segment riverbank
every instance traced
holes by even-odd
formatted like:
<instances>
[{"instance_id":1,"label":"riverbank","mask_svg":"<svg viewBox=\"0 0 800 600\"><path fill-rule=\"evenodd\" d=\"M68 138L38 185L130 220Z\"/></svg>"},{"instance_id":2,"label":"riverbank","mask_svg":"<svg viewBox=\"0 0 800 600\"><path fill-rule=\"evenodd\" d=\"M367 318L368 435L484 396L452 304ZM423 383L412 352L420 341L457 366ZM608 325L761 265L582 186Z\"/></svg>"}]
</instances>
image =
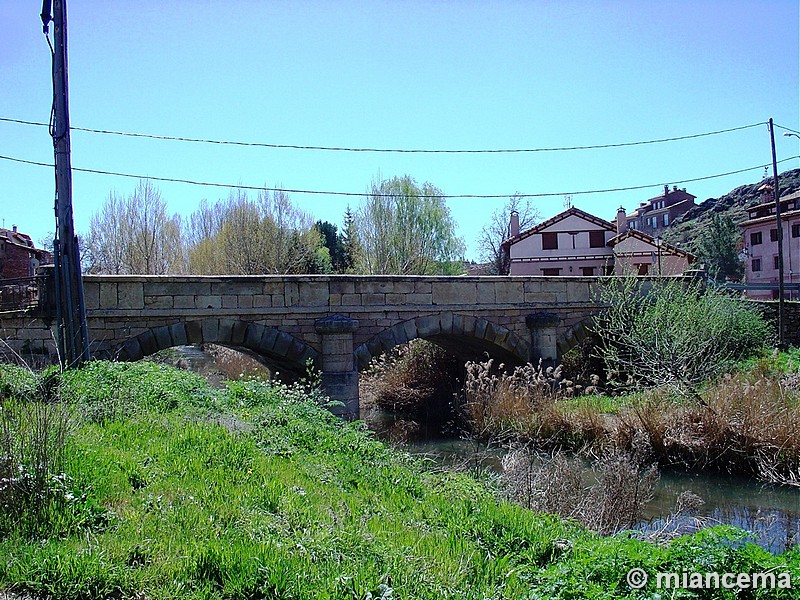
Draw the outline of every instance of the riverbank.
<instances>
[{"instance_id":1,"label":"riverbank","mask_svg":"<svg viewBox=\"0 0 800 600\"><path fill-rule=\"evenodd\" d=\"M766 482L800 487L800 349L777 354L767 354L740 364L732 373L704 387L696 398L677 394L674 388L664 387L614 396L598 394L573 395L571 382L564 382L556 371L545 372L529 365L510 374L496 373L489 363L472 364L469 369L463 408L472 431L480 437L536 446L540 448L598 455L608 451L633 451L662 468L682 470L695 473L714 471L753 477Z\"/></svg>"},{"instance_id":2,"label":"riverbank","mask_svg":"<svg viewBox=\"0 0 800 600\"><path fill-rule=\"evenodd\" d=\"M744 541L741 533L730 528L714 528L658 546L625 534L604 538L559 517L534 513L499 499L490 485L463 474L429 472L419 460L378 443L361 425L339 422L297 388L275 387L260 382L233 382L223 389L212 389L198 376L150 363L121 364L97 362L61 377L53 373L37 376L9 366L0 368L4 420L7 452L5 478L18 486L4 486L0 547L0 589L58 598L622 598L644 597L626 584L626 572L635 567L650 572L788 572L800 579L800 553L794 550L776 557ZM46 413L52 434L46 447L54 471L43 478L15 475L36 472L26 461L36 437L25 437L24 421ZM752 590L756 598L791 598L792 590ZM39 494L13 495L23 483ZM652 582L644 592L656 592Z\"/></svg>"}]
</instances>

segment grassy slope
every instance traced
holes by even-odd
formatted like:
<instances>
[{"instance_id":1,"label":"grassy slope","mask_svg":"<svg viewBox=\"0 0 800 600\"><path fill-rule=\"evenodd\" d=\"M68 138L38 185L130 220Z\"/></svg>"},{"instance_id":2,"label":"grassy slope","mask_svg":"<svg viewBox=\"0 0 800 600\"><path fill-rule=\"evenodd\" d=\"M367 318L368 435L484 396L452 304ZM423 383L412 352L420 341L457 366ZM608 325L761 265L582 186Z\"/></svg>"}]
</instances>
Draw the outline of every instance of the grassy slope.
<instances>
[{"instance_id":1,"label":"grassy slope","mask_svg":"<svg viewBox=\"0 0 800 600\"><path fill-rule=\"evenodd\" d=\"M762 571L788 564L800 582L800 551L774 557L752 545L721 542L720 537L735 535L723 528L676 540L668 546L656 546L621 535L605 539L551 516L535 514L495 498L489 487L465 475L429 473L408 456L389 450L357 425L347 425L293 394L252 383L233 383L228 391L209 390L199 378L174 370L147 364L96 363L64 378L64 395L75 402L75 428L67 447L68 492L54 501L51 520L31 536L8 530L0 540L0 586L63 598L135 597L146 598L569 598L654 597L655 588L633 593L625 583L625 574L634 565L650 571ZM4 400L27 393L23 374L1 369L0 388ZM752 597L795 597L770 591Z\"/></svg>"}]
</instances>

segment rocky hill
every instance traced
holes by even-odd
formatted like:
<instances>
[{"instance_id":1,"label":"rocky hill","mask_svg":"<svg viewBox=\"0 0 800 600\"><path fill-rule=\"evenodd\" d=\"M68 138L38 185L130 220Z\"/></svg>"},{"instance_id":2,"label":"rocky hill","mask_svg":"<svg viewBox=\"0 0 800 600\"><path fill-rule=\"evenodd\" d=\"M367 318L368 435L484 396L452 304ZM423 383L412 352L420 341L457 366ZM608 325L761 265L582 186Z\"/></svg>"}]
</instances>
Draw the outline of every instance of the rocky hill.
<instances>
[{"instance_id":1,"label":"rocky hill","mask_svg":"<svg viewBox=\"0 0 800 600\"><path fill-rule=\"evenodd\" d=\"M711 221L712 216L716 214L730 216L736 224L740 223L747 219L747 208L763 202L761 193L757 189L766 183L772 183L772 176L753 184L741 186L718 198L709 198L704 201L674 221L673 225L664 234L665 241L671 243L691 252L697 252L697 243L705 228ZM800 169L792 169L779 175L780 192L782 196L800 190Z\"/></svg>"}]
</instances>

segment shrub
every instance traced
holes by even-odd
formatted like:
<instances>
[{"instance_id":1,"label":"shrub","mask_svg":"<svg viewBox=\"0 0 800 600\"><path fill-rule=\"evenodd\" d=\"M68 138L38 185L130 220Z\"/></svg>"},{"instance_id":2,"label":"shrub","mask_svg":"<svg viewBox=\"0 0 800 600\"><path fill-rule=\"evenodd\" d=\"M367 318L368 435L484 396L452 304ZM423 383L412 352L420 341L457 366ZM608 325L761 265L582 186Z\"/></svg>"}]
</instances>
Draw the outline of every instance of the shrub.
<instances>
[{"instance_id":1,"label":"shrub","mask_svg":"<svg viewBox=\"0 0 800 600\"><path fill-rule=\"evenodd\" d=\"M422 339L415 339L405 345L395 348L393 352L382 355L371 364L369 372L361 380L361 393L379 407L388 410L413 414L423 414L427 412L430 417L449 413L450 401L458 387L456 383L463 368L455 356L435 344Z\"/></svg>"},{"instance_id":2,"label":"shrub","mask_svg":"<svg viewBox=\"0 0 800 600\"><path fill-rule=\"evenodd\" d=\"M491 434L504 434L516 431L536 432L542 427L542 416L555 399L562 396L561 367L544 369L541 364L534 366L529 363L515 368L511 373L506 373L504 364L495 365L491 359L484 362L467 362L467 375L464 383L462 411L472 430L480 436Z\"/></svg>"},{"instance_id":3,"label":"shrub","mask_svg":"<svg viewBox=\"0 0 800 600\"><path fill-rule=\"evenodd\" d=\"M719 376L732 367L734 362L753 353L764 345L768 337L768 326L756 309L740 299L726 295L723 291L705 288L701 282L682 279L641 280L635 277L608 278L598 289L599 300L605 307L601 317L595 321L594 327L600 338L599 353L609 370L609 379L622 386L668 386L682 395L699 398L698 390L700 385Z\"/></svg>"}]
</instances>

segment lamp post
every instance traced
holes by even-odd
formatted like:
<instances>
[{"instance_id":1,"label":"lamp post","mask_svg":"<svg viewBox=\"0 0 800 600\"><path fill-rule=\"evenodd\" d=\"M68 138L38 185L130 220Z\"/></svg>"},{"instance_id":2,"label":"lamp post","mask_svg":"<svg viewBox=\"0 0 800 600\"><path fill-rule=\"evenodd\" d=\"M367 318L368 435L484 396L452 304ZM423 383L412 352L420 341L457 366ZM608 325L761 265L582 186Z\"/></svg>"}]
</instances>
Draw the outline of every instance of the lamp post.
<instances>
[{"instance_id":1,"label":"lamp post","mask_svg":"<svg viewBox=\"0 0 800 600\"><path fill-rule=\"evenodd\" d=\"M655 236L655 242L657 249L657 264L659 278L662 274L662 267L661 252L661 248L662 240L660 236Z\"/></svg>"}]
</instances>

